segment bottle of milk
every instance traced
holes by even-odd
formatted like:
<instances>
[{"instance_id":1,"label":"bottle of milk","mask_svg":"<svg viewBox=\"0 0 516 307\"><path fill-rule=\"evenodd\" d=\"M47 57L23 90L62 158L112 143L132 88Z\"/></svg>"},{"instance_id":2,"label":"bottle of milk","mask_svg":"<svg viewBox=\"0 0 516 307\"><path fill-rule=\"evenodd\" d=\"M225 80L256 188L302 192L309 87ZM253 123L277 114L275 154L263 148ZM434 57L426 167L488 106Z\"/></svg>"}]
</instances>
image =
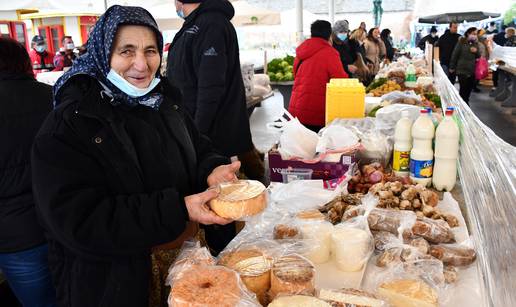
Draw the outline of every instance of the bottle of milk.
<instances>
[{"instance_id":1,"label":"bottle of milk","mask_svg":"<svg viewBox=\"0 0 516 307\"><path fill-rule=\"evenodd\" d=\"M404 177L408 177L410 173L410 152L412 148L412 138L411 131L413 122L410 118L410 112L405 110L406 111L402 111L402 117L397 123L395 128L395 132L394 139L395 140L393 158L393 169L396 176Z\"/></svg>"},{"instance_id":2,"label":"bottle of milk","mask_svg":"<svg viewBox=\"0 0 516 307\"><path fill-rule=\"evenodd\" d=\"M405 79L405 86L408 88L415 88L417 85L417 79L415 66L411 63L410 63L407 68L406 70Z\"/></svg>"},{"instance_id":3,"label":"bottle of milk","mask_svg":"<svg viewBox=\"0 0 516 307\"><path fill-rule=\"evenodd\" d=\"M446 111L445 119L441 122L436 131L435 162L433 178L433 184L436 189L440 191L444 190L449 191L453 189L456 182L457 165L457 161L459 149L460 132L458 127L453 118L453 109L448 108Z\"/></svg>"},{"instance_id":4,"label":"bottle of milk","mask_svg":"<svg viewBox=\"0 0 516 307\"><path fill-rule=\"evenodd\" d=\"M412 127L413 147L410 154L410 177L413 182L426 186L430 186L432 182L433 166L433 162L434 154L432 148L432 143L435 133L435 128L431 118L428 115L428 111L424 109L420 111L420 116L414 123Z\"/></svg>"}]
</instances>

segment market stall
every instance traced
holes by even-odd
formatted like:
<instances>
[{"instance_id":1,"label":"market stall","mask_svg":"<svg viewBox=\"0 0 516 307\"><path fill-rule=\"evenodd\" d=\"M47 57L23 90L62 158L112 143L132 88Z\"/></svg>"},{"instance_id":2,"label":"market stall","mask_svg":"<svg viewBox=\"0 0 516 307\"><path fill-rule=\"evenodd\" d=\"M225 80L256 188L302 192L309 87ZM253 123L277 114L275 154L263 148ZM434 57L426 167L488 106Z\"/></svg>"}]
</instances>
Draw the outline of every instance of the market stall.
<instances>
[{"instance_id":1,"label":"market stall","mask_svg":"<svg viewBox=\"0 0 516 307\"><path fill-rule=\"evenodd\" d=\"M516 267L516 236L508 230L516 217L516 212L512 206L514 194L515 148L502 141L476 117L462 100L438 64L433 68L423 59L402 59L380 71L377 79L367 90L352 81L332 82L327 88L336 90L327 101L327 127L318 134L309 131L288 114L270 123L269 129L278 130L279 144L269 151L268 158L271 186L258 188L246 180L221 186L221 196L232 217L246 222L246 226L217 259L207 255L199 245L190 245L171 269L169 278L172 290L169 302L171 306L200 302L213 295L230 306L343 306L350 304L365 306L510 306L516 304L511 277ZM229 289L218 284L212 288L193 285L198 296L189 301L177 291L183 289L184 279L203 279L204 285L218 282L203 274L213 270L226 274L225 280L233 283ZM328 105L343 98L361 111L358 116L348 109ZM406 148L407 134L413 144ZM453 192L438 192L432 187ZM455 184L457 171L460 180Z\"/></svg>"}]
</instances>

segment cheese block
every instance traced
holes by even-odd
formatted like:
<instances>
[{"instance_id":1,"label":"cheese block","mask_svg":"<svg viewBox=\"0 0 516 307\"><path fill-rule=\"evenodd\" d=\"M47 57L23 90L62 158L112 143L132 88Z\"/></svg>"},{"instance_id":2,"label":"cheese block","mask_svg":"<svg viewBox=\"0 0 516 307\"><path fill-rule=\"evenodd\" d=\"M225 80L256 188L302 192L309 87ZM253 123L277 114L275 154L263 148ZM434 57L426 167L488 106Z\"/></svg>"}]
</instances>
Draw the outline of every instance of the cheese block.
<instances>
[{"instance_id":1,"label":"cheese block","mask_svg":"<svg viewBox=\"0 0 516 307\"><path fill-rule=\"evenodd\" d=\"M309 296L296 295L294 296L286 296L280 297L274 300L268 307L302 307L300 306L307 307L331 307L330 304L322 300Z\"/></svg>"},{"instance_id":2,"label":"cheese block","mask_svg":"<svg viewBox=\"0 0 516 307\"><path fill-rule=\"evenodd\" d=\"M331 248L332 244L331 237L334 227L330 222L314 220L300 225L301 232L303 239L307 241L309 246L307 251L304 255L311 261L316 264L326 263L330 260L331 252Z\"/></svg>"},{"instance_id":3,"label":"cheese block","mask_svg":"<svg viewBox=\"0 0 516 307\"><path fill-rule=\"evenodd\" d=\"M258 181L250 180L240 180L233 183L224 183L219 186L219 196L209 202L210 208L218 215L224 218L234 220L238 220L242 218L255 215L263 211L266 206L266 187Z\"/></svg>"},{"instance_id":4,"label":"cheese block","mask_svg":"<svg viewBox=\"0 0 516 307\"><path fill-rule=\"evenodd\" d=\"M367 262L373 249L372 236L365 231L357 228L345 227L347 226L340 225L336 226L334 231L331 235L333 252L336 262L338 268L345 272L354 272L362 270L362 269Z\"/></svg>"},{"instance_id":5,"label":"cheese block","mask_svg":"<svg viewBox=\"0 0 516 307\"><path fill-rule=\"evenodd\" d=\"M264 305L267 303L267 292L270 288L271 278L270 274L271 266L271 262L262 252L257 249L249 249L245 250L241 250L224 254L219 261L219 265L222 265L234 270L239 274L243 282L250 291L256 294L259 301Z\"/></svg>"},{"instance_id":6,"label":"cheese block","mask_svg":"<svg viewBox=\"0 0 516 307\"><path fill-rule=\"evenodd\" d=\"M386 298L393 307L438 307L438 295L436 291L428 285L422 281L409 279L402 279L384 283L379 286L378 293L380 296Z\"/></svg>"},{"instance_id":7,"label":"cheese block","mask_svg":"<svg viewBox=\"0 0 516 307\"><path fill-rule=\"evenodd\" d=\"M374 295L364 291L355 289L349 289L333 290L321 289L319 294L319 298L329 302L335 307L346 307L350 306L359 307L380 307L385 306L385 302L378 298Z\"/></svg>"}]
</instances>

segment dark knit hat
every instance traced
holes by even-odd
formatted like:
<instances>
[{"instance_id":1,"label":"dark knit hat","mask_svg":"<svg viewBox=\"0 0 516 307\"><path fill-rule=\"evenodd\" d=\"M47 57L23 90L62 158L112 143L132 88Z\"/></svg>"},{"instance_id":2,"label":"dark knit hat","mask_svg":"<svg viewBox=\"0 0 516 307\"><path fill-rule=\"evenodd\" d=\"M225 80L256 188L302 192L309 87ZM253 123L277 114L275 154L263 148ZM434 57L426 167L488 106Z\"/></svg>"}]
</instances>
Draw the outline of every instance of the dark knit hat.
<instances>
[{"instance_id":1,"label":"dark knit hat","mask_svg":"<svg viewBox=\"0 0 516 307\"><path fill-rule=\"evenodd\" d=\"M205 1L203 0L178 0L179 2L184 3L201 3Z\"/></svg>"}]
</instances>

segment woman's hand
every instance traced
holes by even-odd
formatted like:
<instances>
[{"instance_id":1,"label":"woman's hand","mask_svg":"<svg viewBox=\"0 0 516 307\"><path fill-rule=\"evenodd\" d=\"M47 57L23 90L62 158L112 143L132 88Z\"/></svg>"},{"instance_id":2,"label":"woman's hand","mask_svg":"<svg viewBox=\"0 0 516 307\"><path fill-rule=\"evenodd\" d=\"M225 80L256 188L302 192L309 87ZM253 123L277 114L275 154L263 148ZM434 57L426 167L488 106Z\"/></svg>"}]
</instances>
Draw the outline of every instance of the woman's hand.
<instances>
[{"instance_id":1,"label":"woman's hand","mask_svg":"<svg viewBox=\"0 0 516 307\"><path fill-rule=\"evenodd\" d=\"M217 190L213 189L201 193L192 195L184 198L189 217L191 221L200 223L206 225L217 224L221 225L225 225L233 221L218 216L208 207L207 203L218 196Z\"/></svg>"},{"instance_id":2,"label":"woman's hand","mask_svg":"<svg viewBox=\"0 0 516 307\"><path fill-rule=\"evenodd\" d=\"M231 182L237 180L236 172L238 171L241 165L240 161L236 161L231 164L219 166L213 170L211 174L208 176L207 181L208 186L212 187L225 182Z\"/></svg>"},{"instance_id":3,"label":"woman's hand","mask_svg":"<svg viewBox=\"0 0 516 307\"><path fill-rule=\"evenodd\" d=\"M471 47L470 50L471 53L477 53L478 49L475 47Z\"/></svg>"},{"instance_id":4,"label":"woman's hand","mask_svg":"<svg viewBox=\"0 0 516 307\"><path fill-rule=\"evenodd\" d=\"M358 70L357 66L353 65L348 65L348 70L352 73L356 73L357 69Z\"/></svg>"}]
</instances>

